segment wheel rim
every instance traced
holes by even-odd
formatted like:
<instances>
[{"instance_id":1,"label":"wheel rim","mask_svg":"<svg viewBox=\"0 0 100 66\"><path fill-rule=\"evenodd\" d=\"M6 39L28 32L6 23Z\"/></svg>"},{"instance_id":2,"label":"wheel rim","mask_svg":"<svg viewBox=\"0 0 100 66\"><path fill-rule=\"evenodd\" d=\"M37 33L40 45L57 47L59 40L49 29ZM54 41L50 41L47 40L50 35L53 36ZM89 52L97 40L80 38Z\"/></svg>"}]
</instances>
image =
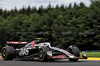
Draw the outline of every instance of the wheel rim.
<instances>
[{"instance_id":1,"label":"wheel rim","mask_svg":"<svg viewBox=\"0 0 100 66\"><path fill-rule=\"evenodd\" d=\"M2 51L2 56L4 60L7 56L7 50L4 48Z\"/></svg>"},{"instance_id":2,"label":"wheel rim","mask_svg":"<svg viewBox=\"0 0 100 66\"><path fill-rule=\"evenodd\" d=\"M3 55L5 58L6 54L6 50L3 51Z\"/></svg>"},{"instance_id":3,"label":"wheel rim","mask_svg":"<svg viewBox=\"0 0 100 66\"><path fill-rule=\"evenodd\" d=\"M43 55L43 51L41 49L39 52L39 58L42 59Z\"/></svg>"}]
</instances>

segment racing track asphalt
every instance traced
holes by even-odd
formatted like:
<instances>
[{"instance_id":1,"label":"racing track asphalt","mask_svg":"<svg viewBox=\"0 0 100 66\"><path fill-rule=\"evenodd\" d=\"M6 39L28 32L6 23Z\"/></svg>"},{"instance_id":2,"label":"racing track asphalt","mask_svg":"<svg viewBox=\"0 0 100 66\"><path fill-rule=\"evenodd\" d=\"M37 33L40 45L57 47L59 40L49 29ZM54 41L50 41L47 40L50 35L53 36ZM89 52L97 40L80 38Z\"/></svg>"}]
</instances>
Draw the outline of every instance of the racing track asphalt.
<instances>
[{"instance_id":1,"label":"racing track asphalt","mask_svg":"<svg viewBox=\"0 0 100 66\"><path fill-rule=\"evenodd\" d=\"M45 62L40 62L39 60L27 61L16 60L10 61L3 61L1 57L0 59L0 66L100 66L100 61L98 60L99 61L93 60L80 60L77 62L71 62L67 60L51 61Z\"/></svg>"}]
</instances>

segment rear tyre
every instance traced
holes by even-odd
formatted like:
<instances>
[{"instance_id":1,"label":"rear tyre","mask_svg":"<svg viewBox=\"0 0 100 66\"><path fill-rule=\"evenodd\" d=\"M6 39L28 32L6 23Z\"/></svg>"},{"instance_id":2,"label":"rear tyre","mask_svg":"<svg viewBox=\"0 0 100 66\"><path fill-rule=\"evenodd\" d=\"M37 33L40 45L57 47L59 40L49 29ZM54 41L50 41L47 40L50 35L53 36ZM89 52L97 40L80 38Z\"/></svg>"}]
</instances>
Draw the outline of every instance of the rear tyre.
<instances>
[{"instance_id":1,"label":"rear tyre","mask_svg":"<svg viewBox=\"0 0 100 66\"><path fill-rule=\"evenodd\" d=\"M80 57L80 49L79 51L78 47L74 46L70 46L72 47L69 47L68 51L72 54L78 57ZM74 62L79 60L76 58L74 59L69 59L69 61L74 61Z\"/></svg>"},{"instance_id":2,"label":"rear tyre","mask_svg":"<svg viewBox=\"0 0 100 66\"><path fill-rule=\"evenodd\" d=\"M6 47L3 47L1 52L2 54L3 61L4 60L13 60L13 59L15 56L15 49L13 47L6 45Z\"/></svg>"},{"instance_id":3,"label":"rear tyre","mask_svg":"<svg viewBox=\"0 0 100 66\"><path fill-rule=\"evenodd\" d=\"M39 53L39 58L41 62L45 62L48 61L47 57L48 59L47 51L49 51L51 50L47 47L41 47L39 50L38 55Z\"/></svg>"}]
</instances>

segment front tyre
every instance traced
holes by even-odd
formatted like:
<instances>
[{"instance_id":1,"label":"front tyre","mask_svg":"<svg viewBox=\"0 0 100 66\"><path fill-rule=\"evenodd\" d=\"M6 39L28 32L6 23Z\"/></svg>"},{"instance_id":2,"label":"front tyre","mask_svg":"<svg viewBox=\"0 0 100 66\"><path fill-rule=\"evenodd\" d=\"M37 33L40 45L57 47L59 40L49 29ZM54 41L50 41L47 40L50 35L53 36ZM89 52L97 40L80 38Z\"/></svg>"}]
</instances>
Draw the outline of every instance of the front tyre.
<instances>
[{"instance_id":1,"label":"front tyre","mask_svg":"<svg viewBox=\"0 0 100 66\"><path fill-rule=\"evenodd\" d=\"M79 51L78 47L74 46L70 46L68 49L69 52L75 56L80 57L80 49ZM78 58L73 59L75 58L71 59L68 60L70 61L75 61L73 62L78 61Z\"/></svg>"}]
</instances>

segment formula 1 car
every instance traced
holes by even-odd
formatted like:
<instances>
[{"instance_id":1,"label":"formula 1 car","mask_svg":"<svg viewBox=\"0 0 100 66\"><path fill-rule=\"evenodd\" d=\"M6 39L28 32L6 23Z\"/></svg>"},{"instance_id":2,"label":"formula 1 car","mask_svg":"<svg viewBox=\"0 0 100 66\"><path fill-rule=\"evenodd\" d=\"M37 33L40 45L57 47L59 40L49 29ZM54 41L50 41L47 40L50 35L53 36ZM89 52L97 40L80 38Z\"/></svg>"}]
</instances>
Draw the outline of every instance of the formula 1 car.
<instances>
[{"instance_id":1,"label":"formula 1 car","mask_svg":"<svg viewBox=\"0 0 100 66\"><path fill-rule=\"evenodd\" d=\"M33 60L35 58L39 59L41 61L55 60L62 59L69 59L69 61L78 61L78 59L87 59L87 56L85 52L82 52L82 58L80 58L80 49L79 51L78 47L74 46L73 45L69 46L68 50L61 49L56 47L51 47L50 43L49 42L45 42L41 43L40 40L35 40L29 43L27 42L21 42L11 41L7 41L7 45L6 43L4 47L3 46L1 53L2 51L2 56L3 60L11 60L16 59L29 60ZM24 44L24 47L19 47L21 48L17 47L21 45L22 44ZM15 46L12 46L13 45Z\"/></svg>"}]
</instances>

